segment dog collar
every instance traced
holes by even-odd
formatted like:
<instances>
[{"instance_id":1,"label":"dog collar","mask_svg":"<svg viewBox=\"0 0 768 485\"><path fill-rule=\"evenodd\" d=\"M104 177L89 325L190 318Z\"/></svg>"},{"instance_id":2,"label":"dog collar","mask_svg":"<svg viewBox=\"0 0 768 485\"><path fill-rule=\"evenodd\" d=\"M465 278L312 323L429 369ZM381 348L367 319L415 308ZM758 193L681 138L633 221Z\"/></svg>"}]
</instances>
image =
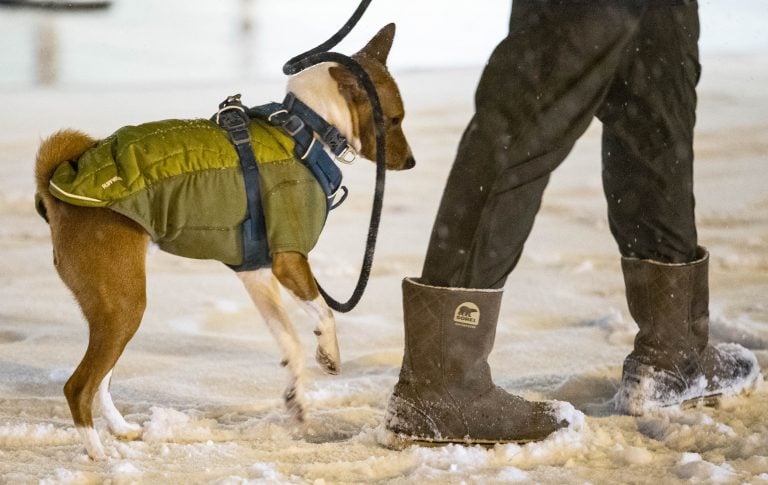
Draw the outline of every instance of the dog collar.
<instances>
[{"instance_id":1,"label":"dog collar","mask_svg":"<svg viewBox=\"0 0 768 485\"><path fill-rule=\"evenodd\" d=\"M351 163L357 158L357 152L335 126L332 125L294 95L290 91L285 97L282 103L273 103L248 109L248 115L264 119L273 125L278 126L296 142L295 155L300 159L306 159L313 146L316 139L320 140L334 155L337 161L344 163Z\"/></svg>"},{"instance_id":2,"label":"dog collar","mask_svg":"<svg viewBox=\"0 0 768 485\"><path fill-rule=\"evenodd\" d=\"M346 187L341 185L342 173L325 151L324 146L333 154L336 161L349 164L355 160L357 153L335 126L333 126L289 91L281 103L272 103L247 109L247 114L252 118L260 118L279 128L295 141L294 156L307 166L321 185L328 199L329 210L336 208L345 200L348 194ZM341 194L338 201L334 201L340 190Z\"/></svg>"}]
</instances>

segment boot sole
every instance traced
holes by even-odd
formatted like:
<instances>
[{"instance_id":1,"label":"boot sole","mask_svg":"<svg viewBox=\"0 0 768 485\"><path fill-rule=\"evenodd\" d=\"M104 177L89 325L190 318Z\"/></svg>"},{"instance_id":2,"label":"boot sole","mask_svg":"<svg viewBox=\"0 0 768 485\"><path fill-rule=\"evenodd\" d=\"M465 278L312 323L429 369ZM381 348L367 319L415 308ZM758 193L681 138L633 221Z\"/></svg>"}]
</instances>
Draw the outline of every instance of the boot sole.
<instances>
[{"instance_id":1,"label":"boot sole","mask_svg":"<svg viewBox=\"0 0 768 485\"><path fill-rule=\"evenodd\" d=\"M725 395L722 392L703 396L697 396L685 399L666 401L656 401L652 399L644 398L638 398L636 394L634 399L630 398L626 402L635 402L635 406L625 406L619 409L631 416L642 416L653 409L666 410L677 407L683 410L687 410L702 406L715 408L719 406L721 398ZM737 395L748 394L747 390L743 390ZM644 404L638 405L639 401ZM631 391L626 394L632 394Z\"/></svg>"},{"instance_id":2,"label":"boot sole","mask_svg":"<svg viewBox=\"0 0 768 485\"><path fill-rule=\"evenodd\" d=\"M716 392L711 394L700 396L696 396L671 402L662 402L640 397L643 393L639 391L635 394L635 399L627 399L625 403L635 402L635 406L630 405L619 408L622 411L633 416L641 416L654 408L659 409L666 409L676 407L685 410L691 409L699 406L710 407L718 407L722 398L729 397L737 397L748 396L762 385L763 379L761 374L758 371L753 377L747 380L741 388L734 392ZM620 389L623 388L626 396L633 395L632 390L640 387L641 378L637 375L632 375L628 376L624 376ZM640 402L644 403L639 408L637 407Z\"/></svg>"},{"instance_id":3,"label":"boot sole","mask_svg":"<svg viewBox=\"0 0 768 485\"><path fill-rule=\"evenodd\" d=\"M720 404L721 399L724 395L721 393L711 395L698 397L682 401L679 405L681 409L686 410L695 408L700 406L717 408ZM749 393L746 389L738 395L748 395ZM664 408L675 406L673 403L662 407L666 407Z\"/></svg>"},{"instance_id":4,"label":"boot sole","mask_svg":"<svg viewBox=\"0 0 768 485\"><path fill-rule=\"evenodd\" d=\"M761 385L762 379L756 377L738 392L729 394L722 392L690 399L684 401L679 405L683 409L689 409L700 406L711 407L718 408L723 397L748 397Z\"/></svg>"},{"instance_id":5,"label":"boot sole","mask_svg":"<svg viewBox=\"0 0 768 485\"><path fill-rule=\"evenodd\" d=\"M542 440L531 439L509 440L476 440L454 439L434 439L408 436L385 430L386 435L385 439L379 439L379 444L386 448L396 451L400 451L414 445L429 448L436 448L451 445L474 446L481 446L487 448L491 448L496 445L513 444L517 444L521 445Z\"/></svg>"}]
</instances>

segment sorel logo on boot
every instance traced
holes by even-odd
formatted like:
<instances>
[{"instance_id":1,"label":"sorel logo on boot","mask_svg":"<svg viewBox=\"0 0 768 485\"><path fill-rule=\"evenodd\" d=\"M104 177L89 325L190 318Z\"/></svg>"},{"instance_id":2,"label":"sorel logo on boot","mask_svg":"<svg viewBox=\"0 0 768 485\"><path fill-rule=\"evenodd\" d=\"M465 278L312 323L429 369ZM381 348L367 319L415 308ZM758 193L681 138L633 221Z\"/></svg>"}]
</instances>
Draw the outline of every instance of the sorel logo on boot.
<instances>
[{"instance_id":1,"label":"sorel logo on boot","mask_svg":"<svg viewBox=\"0 0 768 485\"><path fill-rule=\"evenodd\" d=\"M480 311L477 305L471 302L464 302L457 307L454 314L454 321L457 325L474 328L479 324L480 315Z\"/></svg>"}]
</instances>

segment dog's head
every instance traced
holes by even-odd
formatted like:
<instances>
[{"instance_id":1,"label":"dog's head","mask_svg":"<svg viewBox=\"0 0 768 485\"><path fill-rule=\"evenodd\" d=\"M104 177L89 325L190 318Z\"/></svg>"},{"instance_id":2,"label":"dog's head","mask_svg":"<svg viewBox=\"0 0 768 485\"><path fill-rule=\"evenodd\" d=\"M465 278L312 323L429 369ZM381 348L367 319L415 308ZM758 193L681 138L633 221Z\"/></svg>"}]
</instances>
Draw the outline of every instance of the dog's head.
<instances>
[{"instance_id":1,"label":"dog's head","mask_svg":"<svg viewBox=\"0 0 768 485\"><path fill-rule=\"evenodd\" d=\"M402 129L402 123L405 113L399 90L386 65L387 58L391 48L395 33L395 24L391 23L384 27L358 52L351 57L361 65L373 82L380 101L384 117L386 164L387 169L396 170L410 169L416 164ZM349 107L355 137L360 140L361 154L369 160L376 160L376 140L373 113L366 91L356 76L344 67L338 65L329 68L329 73L338 85L338 89Z\"/></svg>"}]
</instances>

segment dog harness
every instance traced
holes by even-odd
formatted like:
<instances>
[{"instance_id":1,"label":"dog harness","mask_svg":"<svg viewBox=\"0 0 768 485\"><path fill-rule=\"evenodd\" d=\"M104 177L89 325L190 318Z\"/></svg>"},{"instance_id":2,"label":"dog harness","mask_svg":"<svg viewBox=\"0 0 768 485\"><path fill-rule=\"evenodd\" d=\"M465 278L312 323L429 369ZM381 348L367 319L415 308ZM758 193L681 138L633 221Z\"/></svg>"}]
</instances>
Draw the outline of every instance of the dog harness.
<instances>
[{"instance_id":1,"label":"dog harness","mask_svg":"<svg viewBox=\"0 0 768 485\"><path fill-rule=\"evenodd\" d=\"M338 140L333 131L318 133L304 110L310 110L289 93L285 101L248 109L240 104L239 96L232 96L223 102L213 120L168 120L124 127L86 151L78 160L63 163L55 172L50 183L50 193L63 201L79 206L111 208L137 222L163 250L181 256L222 261L236 271L250 270L271 265L271 253L293 251L306 255L316 243L329 211L342 203L347 191L341 184L341 172L323 148L324 139ZM355 154L342 137L332 153L347 161ZM339 202L333 203L336 192L343 192Z\"/></svg>"},{"instance_id":2,"label":"dog harness","mask_svg":"<svg viewBox=\"0 0 768 485\"><path fill-rule=\"evenodd\" d=\"M254 157L247 128L251 118L262 119L279 128L294 139L294 154L313 174L326 196L329 212L345 201L348 192L345 186L341 186L342 174L322 146L327 146L336 159L345 163L351 163L356 157L356 152L338 130L289 92L282 103L272 103L248 109L240 102L241 94L230 96L219 105L219 110L212 119L228 132L238 154L244 177L248 210L248 217L243 223L244 262L233 268L236 272L266 266L270 263L269 247L265 238L266 228L261 203L258 164ZM343 192L338 202L333 203L339 188Z\"/></svg>"}]
</instances>

